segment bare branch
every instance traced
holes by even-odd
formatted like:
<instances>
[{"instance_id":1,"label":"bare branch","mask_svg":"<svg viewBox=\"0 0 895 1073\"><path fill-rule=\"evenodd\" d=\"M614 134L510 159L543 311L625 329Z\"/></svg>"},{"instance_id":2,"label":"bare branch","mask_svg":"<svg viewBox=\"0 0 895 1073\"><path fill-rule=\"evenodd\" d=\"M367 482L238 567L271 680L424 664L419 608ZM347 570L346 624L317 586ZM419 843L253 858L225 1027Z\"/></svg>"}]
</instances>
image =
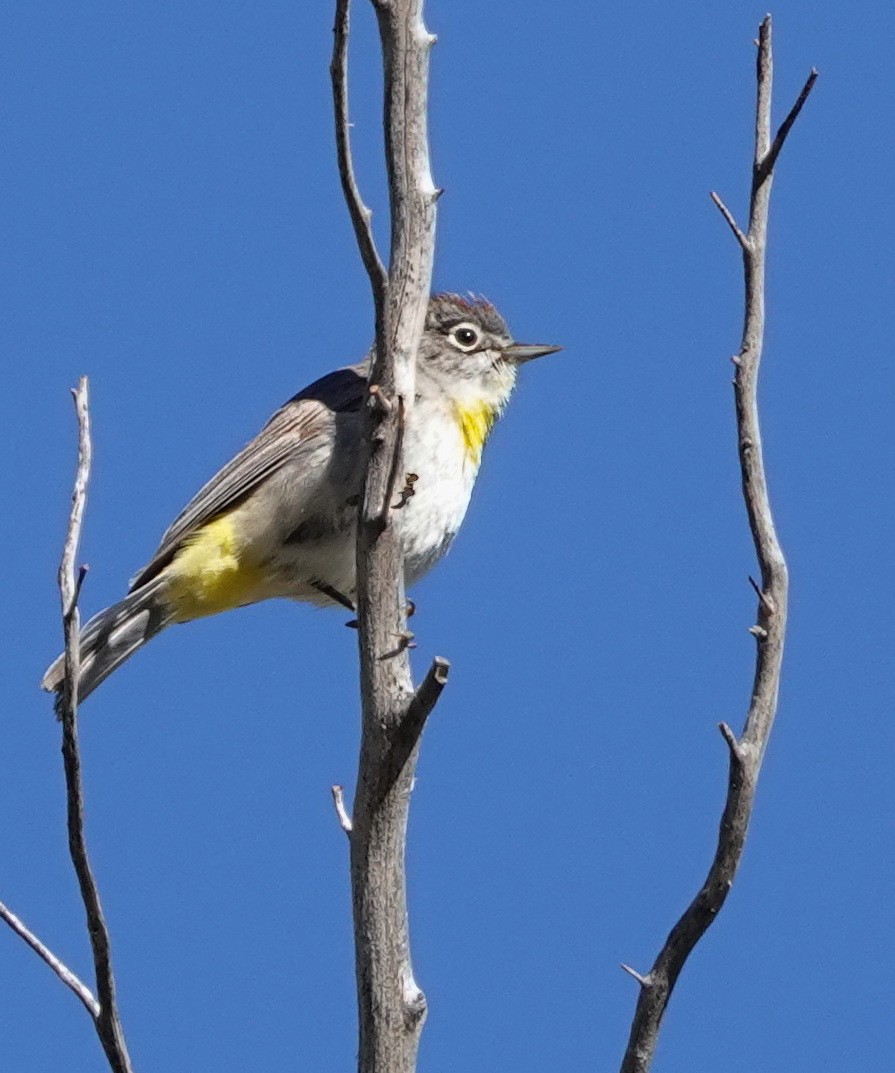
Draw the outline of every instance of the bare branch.
<instances>
[{"instance_id":1,"label":"bare branch","mask_svg":"<svg viewBox=\"0 0 895 1073\"><path fill-rule=\"evenodd\" d=\"M414 695L408 655L414 637L406 628L403 552L391 518L392 504L404 468L404 426L412 421L416 354L424 326L431 286L438 191L432 180L428 154L427 105L429 52L434 40L423 24L423 0L373 0L379 26L385 74L385 136L391 224L390 260L387 287L353 174L348 147L346 52L348 28L348 0L337 0L336 35L332 69L340 176L362 256L370 279L376 313L376 343L370 368L365 440L368 456L358 521L357 564L357 617L361 675L362 735L350 841L360 1035L358 1067L361 1073L413 1073L427 1002L412 973L407 914L405 862L406 827L420 737L425 720L445 681L441 664Z\"/></svg>"},{"instance_id":2,"label":"bare branch","mask_svg":"<svg viewBox=\"0 0 895 1073\"><path fill-rule=\"evenodd\" d=\"M393 447L392 459L384 496L380 509L378 523L383 529L387 526L392 508L392 503L397 487L398 477L403 457L403 450L406 421L406 411L404 397L398 396L397 431Z\"/></svg>"},{"instance_id":3,"label":"bare branch","mask_svg":"<svg viewBox=\"0 0 895 1073\"><path fill-rule=\"evenodd\" d=\"M770 188L777 155L816 78L814 71L772 145L769 137L773 69L771 21L768 15L759 26L755 144L748 233L743 237L716 195L712 195L743 249L745 300L744 328L734 382L737 434L743 495L761 574L761 585L750 578L758 597L757 625L751 628L758 642L753 686L744 731L739 741L727 723L719 726L729 750L728 788L714 859L702 888L674 926L649 973L643 980L621 1073L646 1073L651 1064L663 1015L675 983L690 953L722 909L742 857L761 765L776 713L787 617L788 571L773 521L762 451L757 398L757 381L765 330L765 267Z\"/></svg>"},{"instance_id":4,"label":"bare branch","mask_svg":"<svg viewBox=\"0 0 895 1073\"><path fill-rule=\"evenodd\" d=\"M400 724L395 730L390 743L390 748L382 764L379 797L385 797L401 774L418 744L428 717L435 706L447 682L450 668L449 662L441 657L436 657L423 681L415 693Z\"/></svg>"},{"instance_id":5,"label":"bare branch","mask_svg":"<svg viewBox=\"0 0 895 1073\"><path fill-rule=\"evenodd\" d=\"M719 723L719 730L727 745L731 755L731 763L737 763L741 762L741 758L739 750L739 743L733 730L726 722Z\"/></svg>"},{"instance_id":6,"label":"bare branch","mask_svg":"<svg viewBox=\"0 0 895 1073\"><path fill-rule=\"evenodd\" d=\"M770 597L764 592L760 586L750 574L747 580L763 606L769 611L773 612L774 606Z\"/></svg>"},{"instance_id":7,"label":"bare branch","mask_svg":"<svg viewBox=\"0 0 895 1073\"><path fill-rule=\"evenodd\" d=\"M417 690L408 710L405 722L415 729L418 725L420 733L428 716L434 708L448 680L450 665L449 661L442 657L435 657L425 678Z\"/></svg>"},{"instance_id":8,"label":"bare branch","mask_svg":"<svg viewBox=\"0 0 895 1073\"><path fill-rule=\"evenodd\" d=\"M710 197L721 213L741 247L746 250L747 242L746 237L740 228L731 212L721 198L715 191L710 191Z\"/></svg>"},{"instance_id":9,"label":"bare branch","mask_svg":"<svg viewBox=\"0 0 895 1073\"><path fill-rule=\"evenodd\" d=\"M0 916L49 967L67 987L71 989L85 1006L94 1020L98 1018L100 1011L99 1004L88 987L32 932L6 905L0 902Z\"/></svg>"},{"instance_id":10,"label":"bare branch","mask_svg":"<svg viewBox=\"0 0 895 1073\"><path fill-rule=\"evenodd\" d=\"M352 831L352 822L344 801L344 788L340 785L333 785L331 789L334 805L339 823L343 831L350 836Z\"/></svg>"},{"instance_id":11,"label":"bare branch","mask_svg":"<svg viewBox=\"0 0 895 1073\"><path fill-rule=\"evenodd\" d=\"M97 885L90 866L85 837L83 793L77 727L79 653L79 616L77 600L84 571L76 575L75 564L84 516L92 455L87 378L83 377L73 392L79 427L78 465L67 534L59 574L65 644L65 678L56 707L62 723L62 748L66 785L69 850L86 912L88 931L94 962L99 1009L94 1018L96 1030L113 1073L133 1073L117 1006L109 934L104 918Z\"/></svg>"},{"instance_id":12,"label":"bare branch","mask_svg":"<svg viewBox=\"0 0 895 1073\"><path fill-rule=\"evenodd\" d=\"M387 274L377 250L371 224L372 212L364 202L356 179L351 152L348 89L347 58L350 21L350 0L337 0L334 28L334 47L330 69L334 104L337 157L341 184L363 262L371 281L378 311L383 309L387 284Z\"/></svg>"},{"instance_id":13,"label":"bare branch","mask_svg":"<svg viewBox=\"0 0 895 1073\"><path fill-rule=\"evenodd\" d=\"M631 976L643 987L648 986L649 980L630 966L621 962L620 967Z\"/></svg>"},{"instance_id":14,"label":"bare branch","mask_svg":"<svg viewBox=\"0 0 895 1073\"><path fill-rule=\"evenodd\" d=\"M75 566L86 507L87 490L92 460L92 446L90 432L88 386L87 378L82 376L77 387L71 390L77 416L79 432L78 449L78 461L68 528L58 575L58 579L62 601L62 613L65 619L77 612L77 601L87 568L83 567L76 573ZM66 647L66 656L70 657L72 647L77 648L76 644ZM66 641L70 631L66 630Z\"/></svg>"},{"instance_id":15,"label":"bare branch","mask_svg":"<svg viewBox=\"0 0 895 1073\"><path fill-rule=\"evenodd\" d=\"M768 152L759 165L760 170L763 176L768 174L772 171L784 143L792 127L808 97L818 77L819 73L816 68L812 68L799 96L779 129Z\"/></svg>"}]
</instances>

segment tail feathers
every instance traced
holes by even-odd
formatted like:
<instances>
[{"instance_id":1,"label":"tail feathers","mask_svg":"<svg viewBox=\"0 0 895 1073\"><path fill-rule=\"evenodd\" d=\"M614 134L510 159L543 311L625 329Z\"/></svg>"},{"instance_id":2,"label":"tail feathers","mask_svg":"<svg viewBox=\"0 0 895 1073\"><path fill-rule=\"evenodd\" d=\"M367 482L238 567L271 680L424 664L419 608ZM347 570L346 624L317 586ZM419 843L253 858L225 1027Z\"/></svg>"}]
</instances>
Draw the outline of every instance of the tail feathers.
<instances>
[{"instance_id":1,"label":"tail feathers","mask_svg":"<svg viewBox=\"0 0 895 1073\"><path fill-rule=\"evenodd\" d=\"M80 635L80 667L78 683L78 698L81 702L122 663L170 622L171 615L158 598L159 585L150 582L110 607L98 613L82 629ZM60 655L47 670L40 687L51 692L61 690L64 673L64 655Z\"/></svg>"}]
</instances>

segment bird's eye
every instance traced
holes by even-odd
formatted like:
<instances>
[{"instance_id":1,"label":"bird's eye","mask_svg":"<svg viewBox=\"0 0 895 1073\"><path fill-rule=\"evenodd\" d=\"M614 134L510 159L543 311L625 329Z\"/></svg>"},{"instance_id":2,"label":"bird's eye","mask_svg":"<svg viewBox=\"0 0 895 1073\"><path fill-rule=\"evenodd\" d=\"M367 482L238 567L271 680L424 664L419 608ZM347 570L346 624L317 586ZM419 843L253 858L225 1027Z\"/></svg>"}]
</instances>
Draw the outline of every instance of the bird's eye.
<instances>
[{"instance_id":1,"label":"bird's eye","mask_svg":"<svg viewBox=\"0 0 895 1073\"><path fill-rule=\"evenodd\" d=\"M473 350L480 340L481 336L479 330L475 327L469 324L460 324L451 331L449 338L460 349L464 351L469 351Z\"/></svg>"}]
</instances>

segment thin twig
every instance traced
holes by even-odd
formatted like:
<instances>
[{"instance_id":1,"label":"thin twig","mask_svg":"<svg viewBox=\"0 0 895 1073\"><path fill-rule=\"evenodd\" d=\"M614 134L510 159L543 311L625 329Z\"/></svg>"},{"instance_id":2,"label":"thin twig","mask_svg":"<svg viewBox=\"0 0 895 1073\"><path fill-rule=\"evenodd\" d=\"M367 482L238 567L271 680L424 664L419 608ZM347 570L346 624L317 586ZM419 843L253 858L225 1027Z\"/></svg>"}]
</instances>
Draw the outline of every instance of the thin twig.
<instances>
[{"instance_id":1,"label":"thin twig","mask_svg":"<svg viewBox=\"0 0 895 1073\"><path fill-rule=\"evenodd\" d=\"M84 807L77 725L79 653L79 617L77 598L80 586L75 567L85 509L92 454L87 377L82 377L77 389L73 392L79 427L78 465L68 529L59 574L65 644L65 677L57 708L62 724L62 748L66 786L69 849L85 909L96 977L96 990L99 1009L94 1021L98 1035L113 1073L133 1073L117 1006L110 941L97 886L89 861L84 828Z\"/></svg>"},{"instance_id":2,"label":"thin twig","mask_svg":"<svg viewBox=\"0 0 895 1073\"><path fill-rule=\"evenodd\" d=\"M403 455L406 415L404 397L399 395L397 401L398 406L397 415L397 431L393 445L391 463L383 500L379 515L379 523L383 530L387 526L392 508L392 501L396 491Z\"/></svg>"},{"instance_id":3,"label":"thin twig","mask_svg":"<svg viewBox=\"0 0 895 1073\"><path fill-rule=\"evenodd\" d=\"M773 603L753 577L749 574L748 579L749 583L762 605L768 610L772 612L774 609Z\"/></svg>"},{"instance_id":4,"label":"thin twig","mask_svg":"<svg viewBox=\"0 0 895 1073\"><path fill-rule=\"evenodd\" d=\"M667 1002L687 958L722 909L741 860L753 807L756 782L776 714L787 616L788 570L773 521L763 458L757 399L757 380L765 329L765 267L770 188L777 155L817 76L814 71L772 145L770 141L770 119L773 66L770 15L760 25L758 46L755 139L748 233L744 237L717 195L712 195L743 251L745 302L744 328L734 382L737 434L743 496L761 574L761 585L750 578L758 596L757 625L751 628L757 640L755 674L744 730L739 740L726 722L719 725L729 751L728 789L714 858L701 890L675 924L649 973L643 979L621 1073L645 1073L650 1068Z\"/></svg>"},{"instance_id":5,"label":"thin twig","mask_svg":"<svg viewBox=\"0 0 895 1073\"><path fill-rule=\"evenodd\" d=\"M334 28L334 47L330 69L334 104L337 157L340 179L361 256L377 299L378 310L384 305L388 274L378 253L372 229L372 210L364 203L355 174L351 150L348 89L348 43L350 24L350 0L337 0Z\"/></svg>"},{"instance_id":6,"label":"thin twig","mask_svg":"<svg viewBox=\"0 0 895 1073\"><path fill-rule=\"evenodd\" d=\"M721 722L718 728L727 745L731 755L731 763L741 762L740 748L738 740L732 728L725 722Z\"/></svg>"},{"instance_id":7,"label":"thin twig","mask_svg":"<svg viewBox=\"0 0 895 1073\"><path fill-rule=\"evenodd\" d=\"M77 387L71 390L79 428L78 450L78 461L68 528L58 575L58 579L62 601L62 613L65 619L77 613L77 600L87 567L76 572L75 565L83 524L92 456L89 410L88 382L86 377L82 377ZM77 655L77 634L75 644L66 646L66 656Z\"/></svg>"},{"instance_id":8,"label":"thin twig","mask_svg":"<svg viewBox=\"0 0 895 1073\"><path fill-rule=\"evenodd\" d=\"M331 789L334 805L339 823L346 835L351 835L353 825L345 804L344 797L344 788L340 785L333 785Z\"/></svg>"},{"instance_id":9,"label":"thin twig","mask_svg":"<svg viewBox=\"0 0 895 1073\"><path fill-rule=\"evenodd\" d=\"M766 175L772 171L788 134L807 99L819 75L817 68L812 68L795 103L781 125L776 134L769 150L759 166L762 175Z\"/></svg>"},{"instance_id":10,"label":"thin twig","mask_svg":"<svg viewBox=\"0 0 895 1073\"><path fill-rule=\"evenodd\" d=\"M630 966L625 963L620 963L620 967L631 976L643 987L647 986L649 982L648 979Z\"/></svg>"},{"instance_id":11,"label":"thin twig","mask_svg":"<svg viewBox=\"0 0 895 1073\"><path fill-rule=\"evenodd\" d=\"M0 916L49 967L67 987L71 989L84 1005L94 1020L98 1018L100 1011L99 1004L90 990L6 905L0 902Z\"/></svg>"},{"instance_id":12,"label":"thin twig","mask_svg":"<svg viewBox=\"0 0 895 1073\"><path fill-rule=\"evenodd\" d=\"M734 216L720 197L715 191L710 191L710 197L721 213L741 247L746 250L748 240L737 223Z\"/></svg>"}]
</instances>

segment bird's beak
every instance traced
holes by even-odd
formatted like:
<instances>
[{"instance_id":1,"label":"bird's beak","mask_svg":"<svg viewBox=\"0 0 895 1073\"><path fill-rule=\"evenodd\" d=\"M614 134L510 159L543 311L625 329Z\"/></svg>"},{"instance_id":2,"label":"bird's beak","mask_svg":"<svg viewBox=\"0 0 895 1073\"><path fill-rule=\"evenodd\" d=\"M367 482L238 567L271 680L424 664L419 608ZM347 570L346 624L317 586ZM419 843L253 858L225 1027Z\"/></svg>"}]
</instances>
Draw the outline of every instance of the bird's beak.
<instances>
[{"instance_id":1,"label":"bird's beak","mask_svg":"<svg viewBox=\"0 0 895 1073\"><path fill-rule=\"evenodd\" d=\"M563 347L554 345L529 344L514 343L504 350L504 357L516 363L521 364L546 355L560 351Z\"/></svg>"}]
</instances>

